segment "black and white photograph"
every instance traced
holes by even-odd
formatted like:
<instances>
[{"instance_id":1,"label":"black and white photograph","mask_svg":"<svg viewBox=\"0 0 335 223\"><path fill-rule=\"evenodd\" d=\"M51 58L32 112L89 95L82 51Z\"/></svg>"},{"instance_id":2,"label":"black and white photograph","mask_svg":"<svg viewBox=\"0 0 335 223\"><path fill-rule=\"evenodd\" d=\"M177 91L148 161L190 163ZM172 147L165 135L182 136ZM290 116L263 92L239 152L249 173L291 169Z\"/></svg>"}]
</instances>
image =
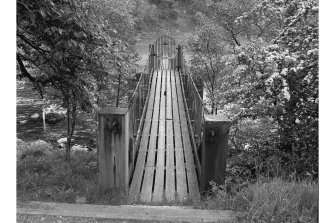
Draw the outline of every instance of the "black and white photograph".
<instances>
[{"instance_id":1,"label":"black and white photograph","mask_svg":"<svg viewBox=\"0 0 335 223\"><path fill-rule=\"evenodd\" d=\"M333 45L333 33L322 33L330 39L319 41L319 0L17 0L11 4L13 19L10 24L12 36L7 36L3 27L1 44L14 43L1 56L7 60L11 75L4 73L2 96L7 98L1 106L11 116L3 115L3 142L12 141L10 145L5 144L2 150L11 150L10 155L3 154L3 184L11 189L12 195L4 188L4 211L9 200L13 210L12 219L3 222L34 223L48 222L57 223L78 222L82 223L191 222L300 223L332 222L331 218L318 216L321 209L331 215L334 181L323 183L326 187L320 190L329 209L319 208L319 180L331 180L335 175L332 163L334 143L332 139L334 94L333 52L321 55L321 64L326 64L331 68L319 68L319 45ZM326 18L320 23L323 30L333 30L335 20ZM333 19L332 5L320 5ZM322 74L322 82L330 85L319 89L319 69ZM324 127L319 131L319 112L327 115L321 117ZM326 96L319 100L320 91ZM7 23L4 15L1 22ZM323 108L319 110L320 100Z\"/></svg>"}]
</instances>

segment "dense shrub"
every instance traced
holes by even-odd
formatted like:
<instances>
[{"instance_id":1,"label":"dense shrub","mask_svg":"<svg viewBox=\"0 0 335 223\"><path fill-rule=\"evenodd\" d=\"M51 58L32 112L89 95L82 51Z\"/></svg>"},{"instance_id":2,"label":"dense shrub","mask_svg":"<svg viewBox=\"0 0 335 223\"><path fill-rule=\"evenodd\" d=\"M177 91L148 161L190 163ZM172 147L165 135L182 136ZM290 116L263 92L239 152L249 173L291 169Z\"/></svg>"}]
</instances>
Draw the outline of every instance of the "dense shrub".
<instances>
[{"instance_id":1,"label":"dense shrub","mask_svg":"<svg viewBox=\"0 0 335 223\"><path fill-rule=\"evenodd\" d=\"M199 14L197 25L193 33L189 35L187 47L190 54L190 70L195 77L203 81L204 100L207 111L214 114L226 113L232 121L230 140L232 151L231 155L232 159L229 169L236 175L242 176L244 180L256 180L259 174L271 177L297 178L318 180L318 106L319 102L318 89L318 1L310 0L275 1L276 0L252 1L243 0L232 3L221 1L214 1L208 4L209 13Z\"/></svg>"},{"instance_id":2,"label":"dense shrub","mask_svg":"<svg viewBox=\"0 0 335 223\"><path fill-rule=\"evenodd\" d=\"M52 145L42 140L38 140L33 142L25 142L19 139L17 139L17 157L18 159L22 159L27 156L37 157L40 156L50 154L53 149Z\"/></svg>"}]
</instances>

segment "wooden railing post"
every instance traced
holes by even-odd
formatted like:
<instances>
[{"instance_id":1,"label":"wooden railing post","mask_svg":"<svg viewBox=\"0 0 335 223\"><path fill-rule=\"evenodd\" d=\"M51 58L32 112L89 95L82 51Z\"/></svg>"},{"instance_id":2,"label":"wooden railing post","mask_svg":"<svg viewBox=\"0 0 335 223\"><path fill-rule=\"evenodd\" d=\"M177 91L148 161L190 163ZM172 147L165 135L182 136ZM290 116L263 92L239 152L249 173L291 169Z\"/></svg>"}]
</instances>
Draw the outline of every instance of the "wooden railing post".
<instances>
[{"instance_id":1,"label":"wooden railing post","mask_svg":"<svg viewBox=\"0 0 335 223\"><path fill-rule=\"evenodd\" d=\"M202 100L203 98L203 91L204 87L203 82L202 80L198 80L196 86L199 94L201 98Z\"/></svg>"},{"instance_id":2,"label":"wooden railing post","mask_svg":"<svg viewBox=\"0 0 335 223\"><path fill-rule=\"evenodd\" d=\"M204 137L202 146L201 165L201 191L208 191L210 188L209 181L214 181L220 185L225 183L226 161L228 150L228 142L229 130L231 122L226 116L212 115L205 115L204 120Z\"/></svg>"},{"instance_id":3,"label":"wooden railing post","mask_svg":"<svg viewBox=\"0 0 335 223\"><path fill-rule=\"evenodd\" d=\"M178 57L177 65L177 69L179 70L183 69L182 64L182 58L183 60L182 55L182 49L181 45L178 45L177 50L178 50L177 52L178 56L177 59Z\"/></svg>"},{"instance_id":4,"label":"wooden railing post","mask_svg":"<svg viewBox=\"0 0 335 223\"><path fill-rule=\"evenodd\" d=\"M151 69L155 69L154 65L155 66L154 60L155 58L155 53L154 44L150 44L149 47L149 74L151 71Z\"/></svg>"},{"instance_id":5,"label":"wooden railing post","mask_svg":"<svg viewBox=\"0 0 335 223\"><path fill-rule=\"evenodd\" d=\"M128 190L129 178L128 164L129 134L129 114L127 113L127 109L115 108L105 108L99 112L98 117L99 138L98 139L99 177L100 184L104 189L113 188L119 188Z\"/></svg>"}]
</instances>

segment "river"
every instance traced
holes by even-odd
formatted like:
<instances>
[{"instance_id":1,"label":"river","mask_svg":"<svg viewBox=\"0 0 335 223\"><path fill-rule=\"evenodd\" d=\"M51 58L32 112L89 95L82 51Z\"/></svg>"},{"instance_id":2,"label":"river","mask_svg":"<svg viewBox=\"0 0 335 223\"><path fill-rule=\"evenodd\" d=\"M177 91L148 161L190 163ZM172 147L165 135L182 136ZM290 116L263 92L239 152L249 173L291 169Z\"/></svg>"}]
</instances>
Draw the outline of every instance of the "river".
<instances>
[{"instance_id":1,"label":"river","mask_svg":"<svg viewBox=\"0 0 335 223\"><path fill-rule=\"evenodd\" d=\"M17 138L26 141L45 140L43 141L55 142L59 139L65 137L67 132L67 128L66 120L56 124L49 124L43 125L42 113L43 109L43 104L35 90L33 90L31 85L22 81L17 81L16 87L17 99L17 111L16 115L17 119L16 123L17 131ZM86 145L91 138L96 142L95 131L92 127L94 124L94 119L88 115L84 123L77 124L74 134L73 138L74 138L73 144ZM38 114L39 118L32 118L33 114Z\"/></svg>"}]
</instances>

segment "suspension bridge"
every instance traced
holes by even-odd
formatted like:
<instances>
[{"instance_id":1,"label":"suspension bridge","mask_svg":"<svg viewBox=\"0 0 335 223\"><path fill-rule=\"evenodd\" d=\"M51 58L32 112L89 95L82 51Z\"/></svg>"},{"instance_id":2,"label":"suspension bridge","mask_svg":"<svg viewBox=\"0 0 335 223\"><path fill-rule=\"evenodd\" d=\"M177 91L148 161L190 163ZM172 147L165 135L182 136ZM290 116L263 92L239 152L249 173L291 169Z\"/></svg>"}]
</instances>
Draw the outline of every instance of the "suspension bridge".
<instances>
[{"instance_id":1,"label":"suspension bridge","mask_svg":"<svg viewBox=\"0 0 335 223\"><path fill-rule=\"evenodd\" d=\"M224 183L230 121L227 117L223 116L205 114L203 102L203 86L201 80L195 80L186 65L182 46L177 44L171 36L162 36L153 44L149 45L149 57L143 73L137 75L137 84L134 93L130 99L128 108L116 108L108 107L100 110L98 120L98 144L100 184L105 188L122 188L128 193L130 200L148 203L185 201L189 199L200 199L201 192L208 190L210 181L214 181L220 184Z\"/></svg>"}]
</instances>

